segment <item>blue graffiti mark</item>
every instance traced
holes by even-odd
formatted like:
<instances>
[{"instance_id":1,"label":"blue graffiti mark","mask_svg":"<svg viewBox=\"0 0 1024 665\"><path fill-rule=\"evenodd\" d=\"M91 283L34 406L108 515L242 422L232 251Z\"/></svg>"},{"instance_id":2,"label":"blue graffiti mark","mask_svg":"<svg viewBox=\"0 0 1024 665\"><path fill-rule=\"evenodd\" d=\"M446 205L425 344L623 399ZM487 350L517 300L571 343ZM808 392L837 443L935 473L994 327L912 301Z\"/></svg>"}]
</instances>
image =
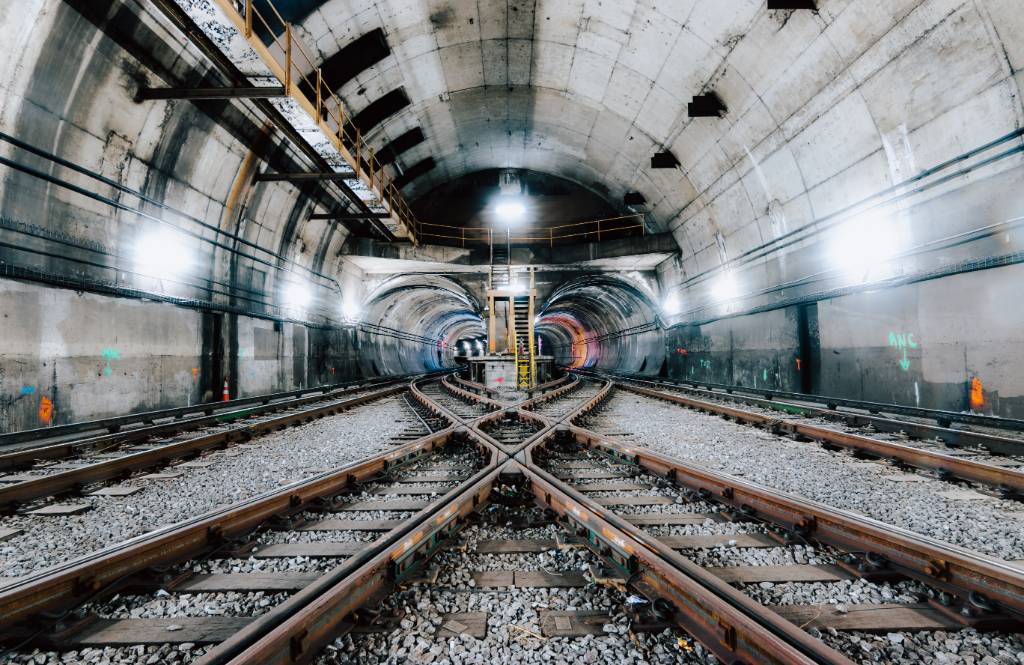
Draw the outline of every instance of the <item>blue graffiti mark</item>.
<instances>
[{"instance_id":1,"label":"blue graffiti mark","mask_svg":"<svg viewBox=\"0 0 1024 665\"><path fill-rule=\"evenodd\" d=\"M19 392L23 395L30 395L34 393L36 389L34 386L22 386Z\"/></svg>"}]
</instances>

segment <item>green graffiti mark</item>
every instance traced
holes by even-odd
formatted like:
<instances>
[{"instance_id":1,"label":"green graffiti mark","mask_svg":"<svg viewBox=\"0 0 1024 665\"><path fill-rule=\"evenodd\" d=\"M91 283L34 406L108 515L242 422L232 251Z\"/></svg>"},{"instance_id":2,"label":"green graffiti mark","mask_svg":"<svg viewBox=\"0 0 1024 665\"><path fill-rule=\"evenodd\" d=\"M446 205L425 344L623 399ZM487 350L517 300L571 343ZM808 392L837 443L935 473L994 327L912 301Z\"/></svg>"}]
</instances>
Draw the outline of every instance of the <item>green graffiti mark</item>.
<instances>
[{"instance_id":1,"label":"green graffiti mark","mask_svg":"<svg viewBox=\"0 0 1024 665\"><path fill-rule=\"evenodd\" d=\"M768 380L768 373L767 369L763 369L763 380L766 381Z\"/></svg>"},{"instance_id":2,"label":"green graffiti mark","mask_svg":"<svg viewBox=\"0 0 1024 665\"><path fill-rule=\"evenodd\" d=\"M897 362L902 371L906 372L910 369L911 362L907 355L907 349L919 349L919 345L914 339L913 333L904 333L888 332L888 342L889 346L901 351L903 353Z\"/></svg>"},{"instance_id":3,"label":"green graffiti mark","mask_svg":"<svg viewBox=\"0 0 1024 665\"><path fill-rule=\"evenodd\" d=\"M105 359L106 363L102 373L108 376L112 374L111 360L116 360L120 359L120 351L109 347L101 350L101 356Z\"/></svg>"},{"instance_id":4,"label":"green graffiti mark","mask_svg":"<svg viewBox=\"0 0 1024 665\"><path fill-rule=\"evenodd\" d=\"M704 359L700 359L699 362L700 366L706 370L710 370L712 366L711 361L711 360Z\"/></svg>"}]
</instances>

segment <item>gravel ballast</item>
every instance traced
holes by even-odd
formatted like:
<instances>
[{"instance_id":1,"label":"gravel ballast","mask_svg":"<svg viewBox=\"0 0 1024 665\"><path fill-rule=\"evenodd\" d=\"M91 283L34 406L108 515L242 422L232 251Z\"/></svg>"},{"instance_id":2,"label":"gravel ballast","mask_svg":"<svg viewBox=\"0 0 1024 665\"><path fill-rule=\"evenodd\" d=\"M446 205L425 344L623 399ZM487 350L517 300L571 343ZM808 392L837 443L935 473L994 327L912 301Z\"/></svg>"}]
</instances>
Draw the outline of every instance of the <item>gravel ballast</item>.
<instances>
[{"instance_id":1,"label":"gravel ballast","mask_svg":"<svg viewBox=\"0 0 1024 665\"><path fill-rule=\"evenodd\" d=\"M200 460L215 462L206 468L164 468L164 472L181 472L181 477L165 480L130 479L125 484L142 486L142 491L126 497L83 496L73 499L73 503L88 503L93 509L78 516L48 517L20 515L1 518L0 527L22 529L23 533L0 544L0 575L7 577L23 576L156 529L259 494L393 448L390 438L402 432L409 415L408 407L398 398L392 397L351 409L338 415L258 438L225 451L205 455Z\"/></svg>"},{"instance_id":2,"label":"gravel ballast","mask_svg":"<svg viewBox=\"0 0 1024 665\"><path fill-rule=\"evenodd\" d=\"M859 461L847 455L823 451L815 444L796 441L648 397L617 390L599 414L588 418L587 426L598 432L627 430L633 434L624 440L633 445L642 445L660 453L839 508L856 512L921 534L1007 560L1024 560L1024 509L1017 503L971 492L970 499L956 498L962 487L921 474L911 476L884 463Z\"/></svg>"}]
</instances>

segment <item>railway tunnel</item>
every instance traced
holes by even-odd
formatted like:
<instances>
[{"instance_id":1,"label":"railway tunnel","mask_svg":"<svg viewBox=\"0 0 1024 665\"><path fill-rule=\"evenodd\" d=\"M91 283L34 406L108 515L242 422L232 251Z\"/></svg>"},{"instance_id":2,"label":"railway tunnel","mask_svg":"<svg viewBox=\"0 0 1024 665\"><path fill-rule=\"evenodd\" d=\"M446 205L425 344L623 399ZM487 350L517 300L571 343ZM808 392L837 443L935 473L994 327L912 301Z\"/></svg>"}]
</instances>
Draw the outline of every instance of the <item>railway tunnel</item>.
<instances>
[{"instance_id":1,"label":"railway tunnel","mask_svg":"<svg viewBox=\"0 0 1024 665\"><path fill-rule=\"evenodd\" d=\"M0 580L0 644L5 662L489 662L1024 662L1024 285L1024 13L1016 0L561 0L114 0L21 0L0 4Z\"/></svg>"}]
</instances>

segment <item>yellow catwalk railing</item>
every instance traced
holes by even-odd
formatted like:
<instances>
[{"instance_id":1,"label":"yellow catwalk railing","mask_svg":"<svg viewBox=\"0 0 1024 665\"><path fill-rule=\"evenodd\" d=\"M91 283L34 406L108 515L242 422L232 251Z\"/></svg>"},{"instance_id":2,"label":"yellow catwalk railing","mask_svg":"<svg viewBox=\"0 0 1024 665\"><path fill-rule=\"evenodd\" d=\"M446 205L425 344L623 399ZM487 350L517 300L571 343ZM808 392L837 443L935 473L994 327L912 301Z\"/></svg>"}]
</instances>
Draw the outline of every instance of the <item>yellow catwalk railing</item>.
<instances>
[{"instance_id":1,"label":"yellow catwalk railing","mask_svg":"<svg viewBox=\"0 0 1024 665\"><path fill-rule=\"evenodd\" d=\"M358 128L354 127L337 95L324 85L321 69L314 62L307 49L296 36L291 24L283 19L270 0L264 2L269 9L266 16L255 7L252 0L213 0L283 86L286 94L298 104L312 120L354 172L356 178L364 183L379 203L390 215L394 224L404 231L413 242L417 242L415 218L399 191L376 158L373 150L366 147Z\"/></svg>"},{"instance_id":2,"label":"yellow catwalk railing","mask_svg":"<svg viewBox=\"0 0 1024 665\"><path fill-rule=\"evenodd\" d=\"M573 239L599 241L645 233L643 213L547 227L529 227L511 228L510 241L514 243L532 243L543 242L553 246L558 242ZM482 243L505 242L504 232L500 228L496 231L491 227L466 227L425 222L418 222L418 237L423 242L433 239L437 241L457 242L463 246L469 243Z\"/></svg>"}]
</instances>

